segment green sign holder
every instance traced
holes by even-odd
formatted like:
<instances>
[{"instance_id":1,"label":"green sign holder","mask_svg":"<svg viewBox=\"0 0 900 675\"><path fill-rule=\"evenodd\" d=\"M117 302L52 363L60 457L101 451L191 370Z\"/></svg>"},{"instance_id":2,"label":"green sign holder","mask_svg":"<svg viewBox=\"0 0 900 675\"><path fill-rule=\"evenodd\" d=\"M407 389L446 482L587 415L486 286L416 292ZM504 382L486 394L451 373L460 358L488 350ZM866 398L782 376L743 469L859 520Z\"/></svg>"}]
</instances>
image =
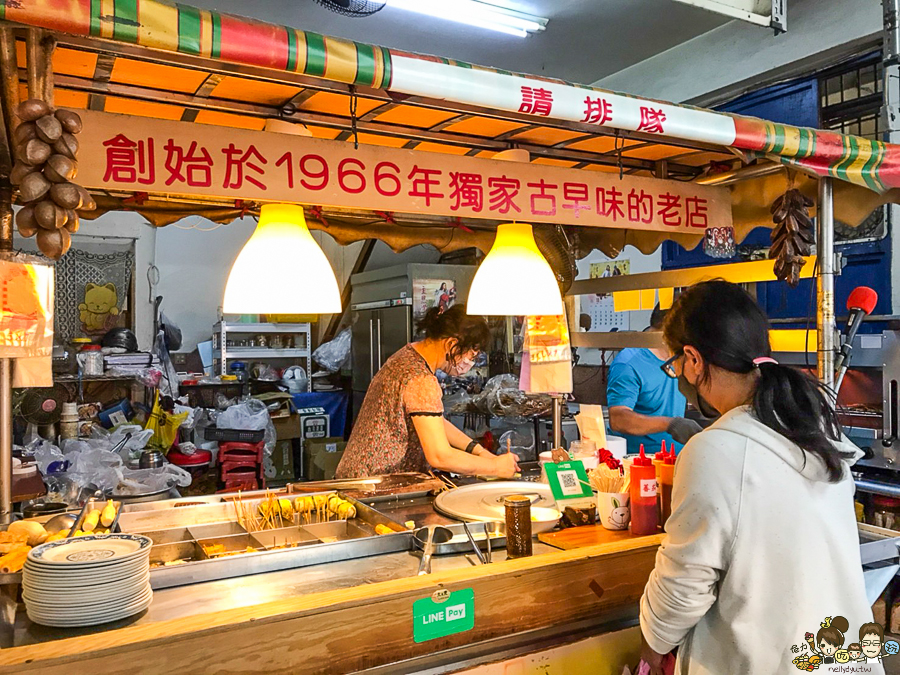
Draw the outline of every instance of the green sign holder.
<instances>
[{"instance_id":1,"label":"green sign holder","mask_svg":"<svg viewBox=\"0 0 900 675\"><path fill-rule=\"evenodd\" d=\"M433 596L415 601L413 605L413 635L415 643L421 643L474 629L474 589L463 589L452 593L445 590L437 591Z\"/></svg>"},{"instance_id":2,"label":"green sign holder","mask_svg":"<svg viewBox=\"0 0 900 675\"><path fill-rule=\"evenodd\" d=\"M559 463L546 463L545 468L548 481L554 497L558 502L575 499L591 499L593 495L584 465L580 460Z\"/></svg>"}]
</instances>

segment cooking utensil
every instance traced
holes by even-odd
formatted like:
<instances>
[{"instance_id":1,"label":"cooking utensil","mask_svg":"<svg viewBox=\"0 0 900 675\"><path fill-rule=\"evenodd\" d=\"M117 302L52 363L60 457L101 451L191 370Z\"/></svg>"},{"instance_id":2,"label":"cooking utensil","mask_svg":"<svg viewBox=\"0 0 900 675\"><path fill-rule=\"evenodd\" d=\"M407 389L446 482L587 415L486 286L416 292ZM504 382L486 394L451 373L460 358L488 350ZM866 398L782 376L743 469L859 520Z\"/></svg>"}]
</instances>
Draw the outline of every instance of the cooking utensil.
<instances>
[{"instance_id":1,"label":"cooking utensil","mask_svg":"<svg viewBox=\"0 0 900 675\"><path fill-rule=\"evenodd\" d=\"M486 545L486 550L485 554L487 563L490 564L492 561L492 548L491 539L489 531L489 523L484 521L483 525L485 537Z\"/></svg>"},{"instance_id":2,"label":"cooking utensil","mask_svg":"<svg viewBox=\"0 0 900 675\"><path fill-rule=\"evenodd\" d=\"M102 491L97 490L90 499L87 499L81 509L75 521L71 527L66 538L72 538L76 530L80 528L83 522L87 512L93 500L101 499L102 495Z\"/></svg>"},{"instance_id":3,"label":"cooking utensil","mask_svg":"<svg viewBox=\"0 0 900 675\"><path fill-rule=\"evenodd\" d=\"M417 575L431 574L431 560L434 550L435 543L441 544L449 541L453 538L453 534L449 529L439 526L430 526L417 530L414 535L417 540L424 543L424 548Z\"/></svg>"},{"instance_id":4,"label":"cooking utensil","mask_svg":"<svg viewBox=\"0 0 900 675\"><path fill-rule=\"evenodd\" d=\"M433 556L437 556L453 554L470 554L472 549L462 523L453 523L445 526L453 535L451 539L444 543L434 542ZM506 546L505 524L501 522L488 522L487 531L490 536L490 545L494 548L502 548ZM476 528L469 522L470 531L476 543L484 553L488 542L481 541L484 535L481 528ZM425 540L413 538L413 545L419 550L424 550Z\"/></svg>"},{"instance_id":5,"label":"cooking utensil","mask_svg":"<svg viewBox=\"0 0 900 675\"><path fill-rule=\"evenodd\" d=\"M24 518L31 518L54 514L60 514L68 510L68 505L61 502L45 502L32 504L22 508Z\"/></svg>"},{"instance_id":6,"label":"cooking utensil","mask_svg":"<svg viewBox=\"0 0 900 675\"><path fill-rule=\"evenodd\" d=\"M465 486L440 493L434 500L434 507L439 513L460 521L505 521L504 498L511 495L523 495L529 497L532 505L532 532L539 533L553 529L561 516L549 485L525 481L496 481Z\"/></svg>"},{"instance_id":7,"label":"cooking utensil","mask_svg":"<svg viewBox=\"0 0 900 675\"><path fill-rule=\"evenodd\" d=\"M474 551L476 556L481 564L486 564L486 560L480 549L476 543L468 526L468 523L463 522L463 525L465 532Z\"/></svg>"},{"instance_id":8,"label":"cooking utensil","mask_svg":"<svg viewBox=\"0 0 900 675\"><path fill-rule=\"evenodd\" d=\"M144 469L159 468L165 465L166 461L165 456L160 450L153 449L151 450L144 450L139 459L139 468Z\"/></svg>"},{"instance_id":9,"label":"cooking utensil","mask_svg":"<svg viewBox=\"0 0 900 675\"><path fill-rule=\"evenodd\" d=\"M55 534L63 531L67 531L71 530L77 519L77 514L73 513L61 513L50 518L44 525L46 531L50 534Z\"/></svg>"}]
</instances>

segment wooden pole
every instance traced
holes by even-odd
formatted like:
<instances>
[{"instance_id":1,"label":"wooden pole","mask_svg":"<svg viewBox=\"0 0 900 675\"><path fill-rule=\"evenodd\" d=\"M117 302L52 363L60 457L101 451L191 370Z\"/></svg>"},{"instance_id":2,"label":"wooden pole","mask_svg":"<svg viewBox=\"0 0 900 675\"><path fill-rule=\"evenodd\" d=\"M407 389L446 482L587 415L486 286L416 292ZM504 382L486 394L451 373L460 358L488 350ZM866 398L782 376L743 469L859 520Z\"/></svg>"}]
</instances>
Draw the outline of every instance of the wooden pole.
<instances>
[{"instance_id":1,"label":"wooden pole","mask_svg":"<svg viewBox=\"0 0 900 675\"><path fill-rule=\"evenodd\" d=\"M40 62L39 66L42 73L43 85L43 99L49 106L54 107L54 78L52 58L56 47L57 39L52 34L48 33L40 40Z\"/></svg>"},{"instance_id":2,"label":"wooden pole","mask_svg":"<svg viewBox=\"0 0 900 675\"><path fill-rule=\"evenodd\" d=\"M19 86L17 56L15 37L11 28L5 26L0 28L0 85L0 95L7 135L10 140L10 147L15 148L13 140L15 131L20 122L16 114L19 103Z\"/></svg>"},{"instance_id":3,"label":"wooden pole","mask_svg":"<svg viewBox=\"0 0 900 675\"><path fill-rule=\"evenodd\" d=\"M42 31L39 29L28 29L26 37L26 66L28 94L30 99L43 99L46 88L41 65L43 61L42 49L41 45Z\"/></svg>"}]
</instances>

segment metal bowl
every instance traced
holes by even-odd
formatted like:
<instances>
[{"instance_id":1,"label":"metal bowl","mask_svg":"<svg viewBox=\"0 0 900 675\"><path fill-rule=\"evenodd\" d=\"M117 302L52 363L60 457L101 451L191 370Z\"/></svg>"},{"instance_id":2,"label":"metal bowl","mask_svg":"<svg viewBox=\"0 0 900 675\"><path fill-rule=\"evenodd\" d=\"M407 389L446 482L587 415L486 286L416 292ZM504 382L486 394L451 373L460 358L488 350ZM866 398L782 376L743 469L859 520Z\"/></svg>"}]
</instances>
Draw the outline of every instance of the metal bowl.
<instances>
[{"instance_id":1,"label":"metal bowl","mask_svg":"<svg viewBox=\"0 0 900 675\"><path fill-rule=\"evenodd\" d=\"M159 450L145 450L141 455L139 461L139 468L144 469L158 468L165 465L166 461L165 455Z\"/></svg>"},{"instance_id":2,"label":"metal bowl","mask_svg":"<svg viewBox=\"0 0 900 675\"><path fill-rule=\"evenodd\" d=\"M33 518L47 515L63 513L71 508L67 504L59 502L45 502L32 504L22 508L24 518Z\"/></svg>"}]
</instances>

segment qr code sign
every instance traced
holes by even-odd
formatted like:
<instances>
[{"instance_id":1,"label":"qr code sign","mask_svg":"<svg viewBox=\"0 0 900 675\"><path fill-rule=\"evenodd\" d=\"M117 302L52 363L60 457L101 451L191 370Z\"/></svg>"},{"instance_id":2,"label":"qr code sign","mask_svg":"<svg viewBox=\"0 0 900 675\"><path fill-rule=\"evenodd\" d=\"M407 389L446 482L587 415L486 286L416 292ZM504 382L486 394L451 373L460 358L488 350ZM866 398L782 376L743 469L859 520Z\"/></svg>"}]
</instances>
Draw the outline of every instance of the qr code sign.
<instances>
[{"instance_id":1,"label":"qr code sign","mask_svg":"<svg viewBox=\"0 0 900 675\"><path fill-rule=\"evenodd\" d=\"M567 496L576 495L580 495L582 491L580 487L577 472L573 470L566 470L564 471L559 471L557 475L562 493Z\"/></svg>"}]
</instances>

